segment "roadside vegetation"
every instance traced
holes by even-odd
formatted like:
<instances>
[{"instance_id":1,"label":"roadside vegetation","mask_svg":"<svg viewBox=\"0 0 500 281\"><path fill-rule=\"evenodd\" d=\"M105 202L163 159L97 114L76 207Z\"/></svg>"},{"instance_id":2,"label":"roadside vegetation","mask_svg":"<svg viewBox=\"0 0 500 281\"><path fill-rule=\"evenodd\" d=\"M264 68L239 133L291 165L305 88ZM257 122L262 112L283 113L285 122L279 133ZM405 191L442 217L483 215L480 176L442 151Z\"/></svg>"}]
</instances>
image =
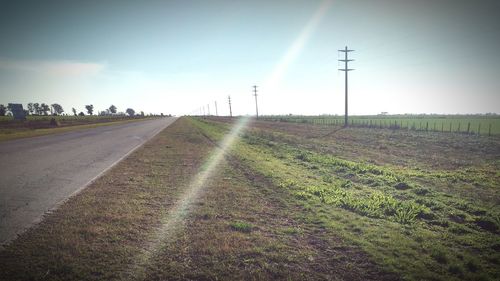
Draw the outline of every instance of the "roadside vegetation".
<instances>
[{"instance_id":1,"label":"roadside vegetation","mask_svg":"<svg viewBox=\"0 0 500 281\"><path fill-rule=\"evenodd\" d=\"M87 115L92 116L96 115L103 116L127 116L133 117L137 115L141 116L145 116L145 113L142 111L137 114L135 110L131 108L127 108L124 112L119 112L117 107L115 105L111 105L110 107L95 114L95 110L93 104L85 105L84 107L86 112L82 111L78 112L78 110L73 107L71 111L65 111L61 105L57 103L51 104L41 103L37 103L29 102L26 108L23 108L24 114L26 116L83 116ZM13 111L9 103L6 107L4 104L0 104L0 120L9 120L13 119ZM150 116L153 114L147 114Z\"/></svg>"},{"instance_id":2,"label":"roadside vegetation","mask_svg":"<svg viewBox=\"0 0 500 281\"><path fill-rule=\"evenodd\" d=\"M500 273L499 193L500 138L494 137L353 128L334 130L330 127L280 122L252 121L197 194L186 193L191 183L203 169L237 118L182 118L177 121L85 189L0 251L0 280L461 280L496 280ZM186 196L192 196L186 209L177 213ZM181 217L177 225L169 225L168 217Z\"/></svg>"},{"instance_id":3,"label":"roadside vegetation","mask_svg":"<svg viewBox=\"0 0 500 281\"><path fill-rule=\"evenodd\" d=\"M126 116L95 116L27 116L26 120L13 120L11 116L0 117L0 141L39 136L70 131L80 129L85 129L97 127L137 121L153 118L158 118L158 116L136 116L132 117Z\"/></svg>"},{"instance_id":4,"label":"roadside vegetation","mask_svg":"<svg viewBox=\"0 0 500 281\"><path fill-rule=\"evenodd\" d=\"M71 115L66 114L62 106L56 103L49 106L44 103L28 103L24 120L15 120L12 114L10 107L0 104L0 141L58 133L78 129L90 128L105 125L128 122L150 118L163 117L163 114L159 115L148 114L147 116L144 112L137 113L133 108L127 108L125 113L117 111L117 107L112 105L107 109L94 115L94 105L85 105L87 116L83 111L79 112L73 107Z\"/></svg>"},{"instance_id":5,"label":"roadside vegetation","mask_svg":"<svg viewBox=\"0 0 500 281\"><path fill-rule=\"evenodd\" d=\"M379 131L357 128L333 132L319 126L257 122L242 136L242 140L233 153L246 164L263 175L277 187L290 193L307 211L305 218L339 234L346 240L359 246L370 255L371 259L387 270L400 273L407 280L493 280L500 276L500 241L499 237L500 217L498 186L500 182L500 140L495 138L455 135L451 138L437 134ZM216 139L223 135L231 121L222 122L198 119L193 121L208 135ZM398 161L391 156L406 152L407 158ZM412 143L413 138L426 140L419 143ZM428 153L442 154L446 160ZM441 151L433 151L438 146Z\"/></svg>"},{"instance_id":6,"label":"roadside vegetation","mask_svg":"<svg viewBox=\"0 0 500 281\"><path fill-rule=\"evenodd\" d=\"M45 218L39 225L31 229L0 251L0 280L306 280L400 280L398 275L380 269L360 247L346 242L335 233L318 224L314 215L286 190L275 186L266 178L235 157L228 154L191 203L180 224L173 226L179 230L174 236L164 239L161 231L168 217L174 213L186 189L203 167L212 152L217 149L217 141L206 134L211 132L201 130L193 120L181 118L88 187Z\"/></svg>"}]
</instances>

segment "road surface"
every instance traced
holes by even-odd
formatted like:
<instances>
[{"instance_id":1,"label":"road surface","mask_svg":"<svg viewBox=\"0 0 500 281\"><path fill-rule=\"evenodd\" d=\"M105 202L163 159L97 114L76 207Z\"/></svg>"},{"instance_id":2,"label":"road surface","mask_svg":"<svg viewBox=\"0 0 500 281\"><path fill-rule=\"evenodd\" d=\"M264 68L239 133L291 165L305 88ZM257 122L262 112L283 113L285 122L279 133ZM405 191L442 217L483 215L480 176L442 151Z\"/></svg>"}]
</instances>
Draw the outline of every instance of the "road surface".
<instances>
[{"instance_id":1,"label":"road surface","mask_svg":"<svg viewBox=\"0 0 500 281\"><path fill-rule=\"evenodd\" d=\"M0 142L0 245L5 244L15 238L18 233L38 222L47 211L55 207L58 203L76 193L110 167L126 156L126 155L175 121L176 118L163 118L106 126L39 137Z\"/></svg>"}]
</instances>

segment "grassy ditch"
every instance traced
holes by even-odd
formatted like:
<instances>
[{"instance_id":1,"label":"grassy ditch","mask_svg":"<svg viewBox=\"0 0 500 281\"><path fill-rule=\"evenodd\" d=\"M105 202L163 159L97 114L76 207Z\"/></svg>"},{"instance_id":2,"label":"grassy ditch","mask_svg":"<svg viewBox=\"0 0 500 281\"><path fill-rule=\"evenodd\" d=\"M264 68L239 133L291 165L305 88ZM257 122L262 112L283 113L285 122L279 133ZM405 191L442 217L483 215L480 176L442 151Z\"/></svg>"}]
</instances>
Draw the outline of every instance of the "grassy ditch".
<instances>
[{"instance_id":1,"label":"grassy ditch","mask_svg":"<svg viewBox=\"0 0 500 281\"><path fill-rule=\"evenodd\" d=\"M305 138L295 138L293 142L286 141L286 129L276 133L270 125L266 130L250 129L246 131L233 153L244 163L264 176L277 187L294 196L296 202L306 209L303 220L319 224L339 234L343 239L367 252L373 261L386 270L398 272L408 280L493 280L500 276L499 232L500 224L500 210L498 206L498 173L491 178L491 171L487 169L457 170L435 170L417 158L415 167L428 166L428 169L414 168L404 166L376 164L368 161L349 160L321 150L312 144L313 140ZM227 124L199 119L193 121L199 129L212 138L217 139L227 130ZM478 184L479 195L466 193L474 184ZM489 164L494 168L498 163L493 161Z\"/></svg>"}]
</instances>

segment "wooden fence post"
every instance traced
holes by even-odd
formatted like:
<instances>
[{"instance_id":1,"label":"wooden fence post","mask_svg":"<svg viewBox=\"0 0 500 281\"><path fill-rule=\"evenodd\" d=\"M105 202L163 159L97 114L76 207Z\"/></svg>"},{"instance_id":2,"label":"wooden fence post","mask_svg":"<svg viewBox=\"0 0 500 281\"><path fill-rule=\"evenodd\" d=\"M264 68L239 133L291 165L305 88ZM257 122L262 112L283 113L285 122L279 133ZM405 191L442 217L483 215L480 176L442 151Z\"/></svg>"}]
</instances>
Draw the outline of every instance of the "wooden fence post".
<instances>
[{"instance_id":1,"label":"wooden fence post","mask_svg":"<svg viewBox=\"0 0 500 281\"><path fill-rule=\"evenodd\" d=\"M468 124L467 130L467 134L471 133L470 132L470 121Z\"/></svg>"},{"instance_id":2,"label":"wooden fence post","mask_svg":"<svg viewBox=\"0 0 500 281\"><path fill-rule=\"evenodd\" d=\"M481 123L479 123L478 128L477 134L480 135L481 127Z\"/></svg>"}]
</instances>

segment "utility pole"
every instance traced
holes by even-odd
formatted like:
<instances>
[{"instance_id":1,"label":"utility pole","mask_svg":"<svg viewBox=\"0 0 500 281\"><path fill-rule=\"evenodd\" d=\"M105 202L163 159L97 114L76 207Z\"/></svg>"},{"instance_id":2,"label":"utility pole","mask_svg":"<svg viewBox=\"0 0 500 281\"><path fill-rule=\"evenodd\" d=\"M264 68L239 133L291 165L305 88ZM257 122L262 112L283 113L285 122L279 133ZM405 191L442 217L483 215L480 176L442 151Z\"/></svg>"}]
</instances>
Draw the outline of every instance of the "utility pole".
<instances>
[{"instance_id":1,"label":"utility pole","mask_svg":"<svg viewBox=\"0 0 500 281\"><path fill-rule=\"evenodd\" d=\"M213 102L215 103L215 108L216 116L218 116L218 110L217 105L217 101Z\"/></svg>"},{"instance_id":2,"label":"utility pole","mask_svg":"<svg viewBox=\"0 0 500 281\"><path fill-rule=\"evenodd\" d=\"M256 109L256 117L258 120L258 110L257 95L257 87L259 87L255 85L253 86L254 90L255 103Z\"/></svg>"},{"instance_id":3,"label":"utility pole","mask_svg":"<svg viewBox=\"0 0 500 281\"><path fill-rule=\"evenodd\" d=\"M206 115L205 108L204 106L202 107L203 111L203 116L205 116Z\"/></svg>"},{"instance_id":4,"label":"utility pole","mask_svg":"<svg viewBox=\"0 0 500 281\"><path fill-rule=\"evenodd\" d=\"M229 107L230 113L230 117L232 117L232 111L231 102L231 98L232 97L228 96Z\"/></svg>"},{"instance_id":5,"label":"utility pole","mask_svg":"<svg viewBox=\"0 0 500 281\"><path fill-rule=\"evenodd\" d=\"M338 60L345 63L345 68L343 69L339 69L340 71L344 71L345 73L345 122L344 126L347 127L348 125L348 72L353 70L355 69L349 69L348 66L348 62L353 61L355 60L349 59L348 58L348 54L349 52L353 52L355 50L349 50L347 46L345 46L345 49L341 50L337 50L340 52L344 52L346 57L342 60Z\"/></svg>"},{"instance_id":6,"label":"utility pole","mask_svg":"<svg viewBox=\"0 0 500 281\"><path fill-rule=\"evenodd\" d=\"M210 108L209 104L207 104L207 108L208 116L210 116Z\"/></svg>"}]
</instances>

